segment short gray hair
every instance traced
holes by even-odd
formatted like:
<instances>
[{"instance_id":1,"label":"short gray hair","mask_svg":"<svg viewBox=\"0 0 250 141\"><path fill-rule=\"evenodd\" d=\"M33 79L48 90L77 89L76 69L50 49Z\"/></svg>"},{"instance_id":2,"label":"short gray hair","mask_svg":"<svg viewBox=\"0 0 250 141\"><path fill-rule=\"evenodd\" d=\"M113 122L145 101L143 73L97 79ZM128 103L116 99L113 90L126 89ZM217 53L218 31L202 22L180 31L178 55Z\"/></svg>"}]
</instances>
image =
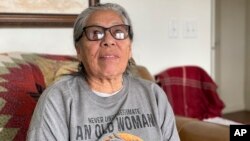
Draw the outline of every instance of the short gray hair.
<instances>
[{"instance_id":1,"label":"short gray hair","mask_svg":"<svg viewBox=\"0 0 250 141\"><path fill-rule=\"evenodd\" d=\"M107 3L105 4L98 4L94 6L89 7L80 13L77 18L74 24L74 34L73 32L74 44L76 48L76 43L79 41L82 36L83 32L83 28L85 27L87 23L86 23L91 14L95 12L95 11L102 10L111 10L115 12L121 16L124 23L125 24L130 26L130 31L129 36L132 42L133 38L133 30L132 26L131 21L128 14L125 9L121 6L117 4L111 3Z\"/></svg>"}]
</instances>

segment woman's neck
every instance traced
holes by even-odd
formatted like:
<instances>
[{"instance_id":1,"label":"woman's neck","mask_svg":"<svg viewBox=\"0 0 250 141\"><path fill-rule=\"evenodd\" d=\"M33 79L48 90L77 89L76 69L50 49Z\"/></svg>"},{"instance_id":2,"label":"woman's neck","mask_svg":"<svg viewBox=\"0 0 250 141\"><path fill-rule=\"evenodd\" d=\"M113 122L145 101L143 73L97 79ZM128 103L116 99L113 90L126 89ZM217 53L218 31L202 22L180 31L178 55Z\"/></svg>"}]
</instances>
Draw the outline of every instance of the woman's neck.
<instances>
[{"instance_id":1,"label":"woman's neck","mask_svg":"<svg viewBox=\"0 0 250 141\"><path fill-rule=\"evenodd\" d=\"M119 77L111 79L105 79L99 78L87 77L87 81L90 86L91 89L95 91L105 93L109 93L111 94L115 92L120 90L123 86L123 80L122 76L120 77Z\"/></svg>"}]
</instances>

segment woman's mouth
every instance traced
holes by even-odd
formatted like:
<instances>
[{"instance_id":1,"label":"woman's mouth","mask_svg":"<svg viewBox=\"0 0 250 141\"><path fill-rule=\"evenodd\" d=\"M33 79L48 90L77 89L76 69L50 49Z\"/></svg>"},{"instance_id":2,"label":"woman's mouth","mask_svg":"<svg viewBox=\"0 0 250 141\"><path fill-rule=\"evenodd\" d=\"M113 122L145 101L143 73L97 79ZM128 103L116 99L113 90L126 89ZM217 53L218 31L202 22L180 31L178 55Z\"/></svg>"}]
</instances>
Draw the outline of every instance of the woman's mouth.
<instances>
[{"instance_id":1,"label":"woman's mouth","mask_svg":"<svg viewBox=\"0 0 250 141\"><path fill-rule=\"evenodd\" d=\"M120 58L118 56L114 55L103 55L105 56L101 56L100 59L110 60L111 58L111 60L114 59Z\"/></svg>"}]
</instances>

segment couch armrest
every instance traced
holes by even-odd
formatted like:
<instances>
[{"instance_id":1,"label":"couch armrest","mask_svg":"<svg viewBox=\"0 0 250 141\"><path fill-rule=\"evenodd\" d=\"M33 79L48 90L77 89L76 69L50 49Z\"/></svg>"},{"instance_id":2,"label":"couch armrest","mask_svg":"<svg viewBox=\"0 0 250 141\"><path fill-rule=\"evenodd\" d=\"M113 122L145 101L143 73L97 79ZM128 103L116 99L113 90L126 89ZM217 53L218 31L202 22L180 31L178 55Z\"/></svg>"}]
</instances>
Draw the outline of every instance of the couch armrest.
<instances>
[{"instance_id":1,"label":"couch armrest","mask_svg":"<svg viewBox=\"0 0 250 141\"><path fill-rule=\"evenodd\" d=\"M229 126L221 125L213 123L210 123L206 122L191 118L176 116L176 122L179 135L181 139L181 141L229 141Z\"/></svg>"}]
</instances>

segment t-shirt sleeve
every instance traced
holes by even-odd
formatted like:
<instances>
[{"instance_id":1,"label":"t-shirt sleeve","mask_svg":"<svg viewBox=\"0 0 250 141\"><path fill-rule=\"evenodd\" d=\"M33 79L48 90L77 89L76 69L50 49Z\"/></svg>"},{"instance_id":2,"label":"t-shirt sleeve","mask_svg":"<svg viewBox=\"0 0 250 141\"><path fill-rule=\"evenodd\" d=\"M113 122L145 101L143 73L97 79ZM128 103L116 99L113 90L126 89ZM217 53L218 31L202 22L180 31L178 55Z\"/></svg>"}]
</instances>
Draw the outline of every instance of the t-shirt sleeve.
<instances>
[{"instance_id":1,"label":"t-shirt sleeve","mask_svg":"<svg viewBox=\"0 0 250 141\"><path fill-rule=\"evenodd\" d=\"M156 97L158 106L159 116L159 122L161 126L161 130L163 135L164 141L180 141L176 126L175 117L171 106L169 102L165 93L160 87L156 86Z\"/></svg>"},{"instance_id":2,"label":"t-shirt sleeve","mask_svg":"<svg viewBox=\"0 0 250 141\"><path fill-rule=\"evenodd\" d=\"M39 99L39 100L34 111L30 125L27 136L27 141L43 141L47 140L52 141L66 141L69 139L67 116L67 98L61 93L65 93L64 92L51 88L53 89L46 90Z\"/></svg>"}]
</instances>

